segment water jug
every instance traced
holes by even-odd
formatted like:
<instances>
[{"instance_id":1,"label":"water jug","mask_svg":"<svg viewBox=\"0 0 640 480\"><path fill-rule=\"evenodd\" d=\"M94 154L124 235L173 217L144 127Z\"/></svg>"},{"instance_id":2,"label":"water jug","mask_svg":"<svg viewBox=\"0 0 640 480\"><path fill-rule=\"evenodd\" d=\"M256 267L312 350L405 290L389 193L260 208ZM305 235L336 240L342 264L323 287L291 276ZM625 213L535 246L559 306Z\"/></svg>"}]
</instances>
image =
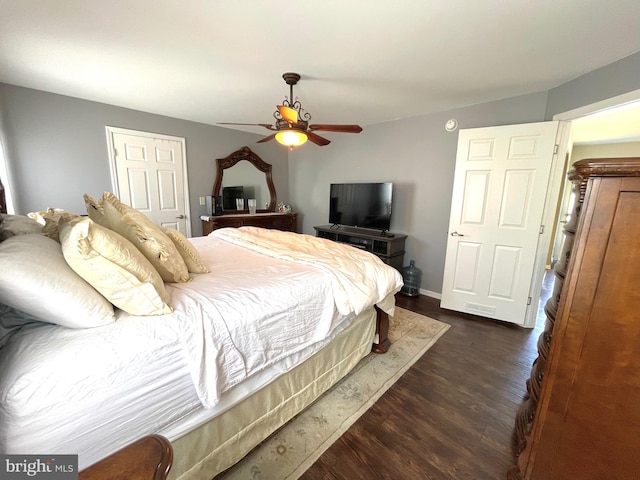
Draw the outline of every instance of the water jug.
<instances>
[{"instance_id":1,"label":"water jug","mask_svg":"<svg viewBox=\"0 0 640 480\"><path fill-rule=\"evenodd\" d=\"M419 268L415 267L415 263L412 259L408 267L403 268L402 273L404 284L400 292L401 293L407 296L415 296L419 295L420 291L421 280L422 272Z\"/></svg>"}]
</instances>

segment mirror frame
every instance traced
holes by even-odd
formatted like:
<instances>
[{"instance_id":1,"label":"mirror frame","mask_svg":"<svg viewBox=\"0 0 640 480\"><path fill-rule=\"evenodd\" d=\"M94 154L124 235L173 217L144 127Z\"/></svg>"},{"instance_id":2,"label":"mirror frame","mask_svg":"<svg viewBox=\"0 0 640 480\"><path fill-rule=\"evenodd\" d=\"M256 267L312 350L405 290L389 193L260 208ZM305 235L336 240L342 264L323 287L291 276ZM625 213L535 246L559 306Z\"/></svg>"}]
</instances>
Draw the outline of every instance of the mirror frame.
<instances>
[{"instance_id":1,"label":"mirror frame","mask_svg":"<svg viewBox=\"0 0 640 480\"><path fill-rule=\"evenodd\" d=\"M262 213L275 212L277 198L275 188L272 177L272 165L263 161L260 157L245 146L226 157L217 159L217 169L216 178L212 193L214 196L221 195L222 182L224 170L232 167L242 160L248 161L261 172L265 173L267 186L270 194L270 201L268 207L261 209L259 208L255 211ZM223 210L222 214L227 215L236 214L240 212L248 212L248 209L238 211Z\"/></svg>"}]
</instances>

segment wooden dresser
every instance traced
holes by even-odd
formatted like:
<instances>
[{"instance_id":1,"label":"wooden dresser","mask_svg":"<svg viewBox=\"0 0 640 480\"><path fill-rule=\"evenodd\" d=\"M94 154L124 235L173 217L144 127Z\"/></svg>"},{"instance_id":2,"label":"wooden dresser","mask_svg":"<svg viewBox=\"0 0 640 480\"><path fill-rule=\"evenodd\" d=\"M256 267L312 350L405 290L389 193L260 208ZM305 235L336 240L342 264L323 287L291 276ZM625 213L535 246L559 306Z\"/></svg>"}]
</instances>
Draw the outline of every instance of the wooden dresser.
<instances>
[{"instance_id":1,"label":"wooden dresser","mask_svg":"<svg viewBox=\"0 0 640 480\"><path fill-rule=\"evenodd\" d=\"M297 231L297 213L286 213L266 212L268 213L244 214L226 214L219 216L201 217L202 223L203 235L207 235L214 230L225 227L255 226L264 228L295 232Z\"/></svg>"},{"instance_id":2,"label":"wooden dresser","mask_svg":"<svg viewBox=\"0 0 640 480\"><path fill-rule=\"evenodd\" d=\"M508 472L507 479L554 480L637 479L640 475L640 158L585 160L577 162L569 175L578 196L572 221L565 228L566 237L562 255L556 266L556 287L545 308L547 323L538 343L539 354L527 384L527 394L517 414L514 436L515 467Z\"/></svg>"}]
</instances>

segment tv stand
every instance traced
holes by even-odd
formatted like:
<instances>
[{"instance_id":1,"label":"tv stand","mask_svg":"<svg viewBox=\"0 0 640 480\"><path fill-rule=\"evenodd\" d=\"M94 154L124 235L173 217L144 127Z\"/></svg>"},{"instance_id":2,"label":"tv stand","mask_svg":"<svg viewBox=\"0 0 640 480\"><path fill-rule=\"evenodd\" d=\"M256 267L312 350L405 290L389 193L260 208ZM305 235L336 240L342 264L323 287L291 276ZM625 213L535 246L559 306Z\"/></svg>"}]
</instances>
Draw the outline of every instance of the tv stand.
<instances>
[{"instance_id":1,"label":"tv stand","mask_svg":"<svg viewBox=\"0 0 640 480\"><path fill-rule=\"evenodd\" d=\"M361 228L336 225L325 225L323 226L315 226L316 236L341 243L345 243L360 249L365 250L376 255L385 263L401 271L403 267L403 259L405 251L405 241L408 236L401 234L394 234L387 232L383 233Z\"/></svg>"}]
</instances>

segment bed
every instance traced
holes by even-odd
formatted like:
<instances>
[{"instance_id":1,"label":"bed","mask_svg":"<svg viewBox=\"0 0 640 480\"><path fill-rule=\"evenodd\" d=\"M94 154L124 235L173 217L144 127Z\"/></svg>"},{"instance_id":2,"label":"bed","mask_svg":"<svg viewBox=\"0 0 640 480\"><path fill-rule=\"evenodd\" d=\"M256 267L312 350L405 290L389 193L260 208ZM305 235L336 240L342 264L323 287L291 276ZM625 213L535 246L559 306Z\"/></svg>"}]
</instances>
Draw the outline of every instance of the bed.
<instances>
[{"instance_id":1,"label":"bed","mask_svg":"<svg viewBox=\"0 0 640 480\"><path fill-rule=\"evenodd\" d=\"M3 329L0 352L0 453L78 454L81 470L147 434L161 434L172 442L174 462L169 479L211 478L232 465L338 381L375 347L384 352L388 315L394 312L394 295L403 284L398 272L367 252L310 236L251 227L218 229L206 237L192 238L178 254L188 266L188 280L175 281L179 274L164 272L159 297L151 301L147 290L136 291L134 301L122 299L123 291L103 291L102 285L82 272L88 259L79 268L68 250L77 243L74 236L110 230L96 222L88 201L89 218L56 214L58 244L47 229L40 230L32 223L0 242L0 299ZM113 308L111 318L101 305L78 305L96 292ZM84 281L93 292L85 294L71 279ZM142 220L138 217L128 225L140 235ZM187 239L169 237L177 248ZM134 262L137 253L119 261ZM108 233L119 241L127 237Z\"/></svg>"}]
</instances>

